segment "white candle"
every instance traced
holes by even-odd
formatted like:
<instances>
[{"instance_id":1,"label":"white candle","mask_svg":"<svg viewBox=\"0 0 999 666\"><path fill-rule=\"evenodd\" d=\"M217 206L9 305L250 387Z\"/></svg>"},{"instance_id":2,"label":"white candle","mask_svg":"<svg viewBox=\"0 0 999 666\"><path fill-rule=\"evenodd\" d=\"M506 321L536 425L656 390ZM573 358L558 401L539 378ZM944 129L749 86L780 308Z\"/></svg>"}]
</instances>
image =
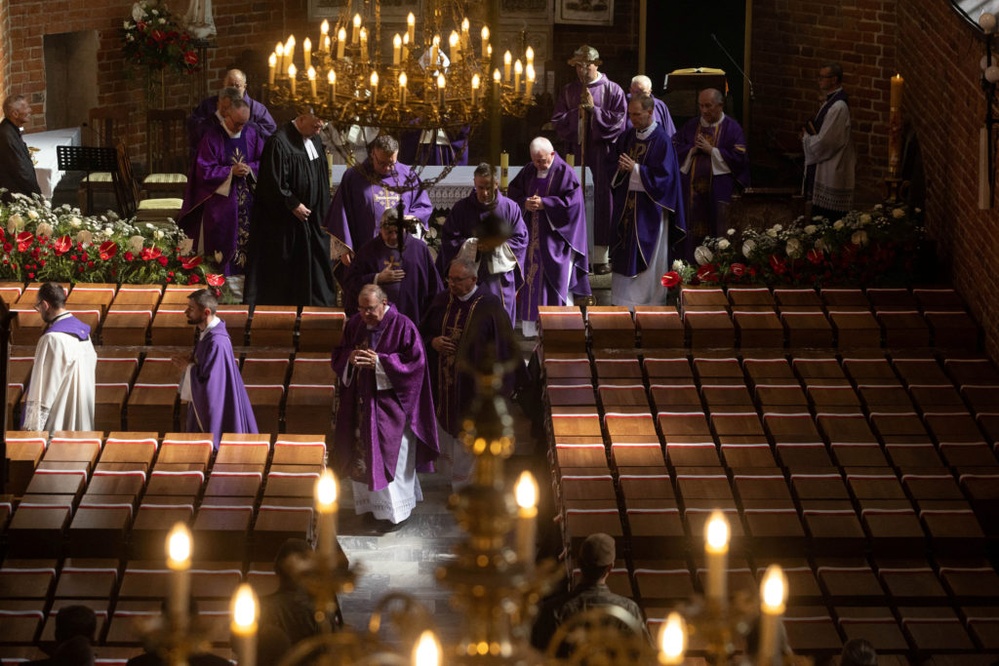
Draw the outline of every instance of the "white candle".
<instances>
[{"instance_id":1,"label":"white candle","mask_svg":"<svg viewBox=\"0 0 999 666\"><path fill-rule=\"evenodd\" d=\"M437 84L439 97L439 101L440 113L443 114L445 106L445 96L446 80L443 72L437 76Z\"/></svg>"},{"instance_id":2,"label":"white candle","mask_svg":"<svg viewBox=\"0 0 999 666\"><path fill-rule=\"evenodd\" d=\"M296 43L296 41L293 34L288 36L290 37L286 40L284 49L285 53L285 64L291 64L294 60L294 54Z\"/></svg>"},{"instance_id":3,"label":"white candle","mask_svg":"<svg viewBox=\"0 0 999 666\"><path fill-rule=\"evenodd\" d=\"M360 55L362 63L368 61L368 33L366 28L362 27L360 30Z\"/></svg>"},{"instance_id":4,"label":"white candle","mask_svg":"<svg viewBox=\"0 0 999 666\"><path fill-rule=\"evenodd\" d=\"M470 31L470 24L469 20L466 16L461 23L461 46L463 51L468 52L470 41L469 33Z\"/></svg>"},{"instance_id":5,"label":"white candle","mask_svg":"<svg viewBox=\"0 0 999 666\"><path fill-rule=\"evenodd\" d=\"M310 66L308 69L307 74L310 85L310 90L313 100L315 100L317 96L317 90L316 71L314 67Z\"/></svg>"},{"instance_id":6,"label":"white candle","mask_svg":"<svg viewBox=\"0 0 999 666\"><path fill-rule=\"evenodd\" d=\"M429 71L432 72L436 71L440 61L439 53L440 45L440 36L436 34L433 38L430 53L431 54Z\"/></svg>"},{"instance_id":7,"label":"white candle","mask_svg":"<svg viewBox=\"0 0 999 666\"><path fill-rule=\"evenodd\" d=\"M336 76L335 71L331 69L328 73L327 80L328 78L329 94L329 99L330 103L333 103L335 96L335 90Z\"/></svg>"},{"instance_id":8,"label":"white candle","mask_svg":"<svg viewBox=\"0 0 999 666\"><path fill-rule=\"evenodd\" d=\"M351 39L351 44L354 45L358 44L359 38L359 33L361 25L361 18L359 14L355 14L353 18L353 27Z\"/></svg>"},{"instance_id":9,"label":"white candle","mask_svg":"<svg viewBox=\"0 0 999 666\"><path fill-rule=\"evenodd\" d=\"M729 548L730 527L727 519L720 510L714 510L711 515L706 525L705 552L707 556L708 570L708 578L706 588L706 596L710 602L715 602L721 608L725 607L727 600L727 556Z\"/></svg>"},{"instance_id":10,"label":"white candle","mask_svg":"<svg viewBox=\"0 0 999 666\"><path fill-rule=\"evenodd\" d=\"M496 68L493 73L493 91L494 97L497 102L500 100L501 92L501 75L500 70Z\"/></svg>"},{"instance_id":11,"label":"white candle","mask_svg":"<svg viewBox=\"0 0 999 666\"><path fill-rule=\"evenodd\" d=\"M346 32L345 28L341 27L338 31L337 36L337 59L343 59L345 54Z\"/></svg>"},{"instance_id":12,"label":"white candle","mask_svg":"<svg viewBox=\"0 0 999 666\"><path fill-rule=\"evenodd\" d=\"M320 36L318 43L320 46L326 43L326 39L329 33L329 29L330 25L328 20L324 19L321 25Z\"/></svg>"},{"instance_id":13,"label":"white candle","mask_svg":"<svg viewBox=\"0 0 999 666\"><path fill-rule=\"evenodd\" d=\"M190 568L193 545L190 531L184 523L178 522L173 527L168 535L166 540L167 562L168 568L174 572L170 589L170 595L168 608L170 619L175 630L182 633L186 632L189 621L188 610L190 595Z\"/></svg>"},{"instance_id":14,"label":"white candle","mask_svg":"<svg viewBox=\"0 0 999 666\"><path fill-rule=\"evenodd\" d=\"M523 74L523 66L520 59L516 59L514 66L514 84L513 91L515 96L519 94L520 88L521 79Z\"/></svg>"},{"instance_id":15,"label":"white candle","mask_svg":"<svg viewBox=\"0 0 999 666\"><path fill-rule=\"evenodd\" d=\"M282 72L286 69L284 65L284 44L279 41L276 45L274 53L276 54L276 61L277 69Z\"/></svg>"},{"instance_id":16,"label":"white candle","mask_svg":"<svg viewBox=\"0 0 999 666\"><path fill-rule=\"evenodd\" d=\"M326 36L324 39L324 50L328 53L332 52L331 51L331 40L330 36Z\"/></svg>"},{"instance_id":17,"label":"white candle","mask_svg":"<svg viewBox=\"0 0 999 666\"><path fill-rule=\"evenodd\" d=\"M310 38L307 37L303 42L303 52L304 66L307 71L311 66L311 62L312 44Z\"/></svg>"},{"instance_id":18,"label":"white candle","mask_svg":"<svg viewBox=\"0 0 999 666\"><path fill-rule=\"evenodd\" d=\"M431 630L425 630L420 635L414 648L411 663L415 666L441 666L443 653L440 643Z\"/></svg>"},{"instance_id":19,"label":"white candle","mask_svg":"<svg viewBox=\"0 0 999 666\"><path fill-rule=\"evenodd\" d=\"M509 50L504 53L503 60L504 64L503 75L503 79L504 83L509 83L511 79L512 55Z\"/></svg>"},{"instance_id":20,"label":"white candle","mask_svg":"<svg viewBox=\"0 0 999 666\"><path fill-rule=\"evenodd\" d=\"M410 12L407 17L407 35L409 39L409 43L415 43L415 18L414 13Z\"/></svg>"},{"instance_id":21,"label":"white candle","mask_svg":"<svg viewBox=\"0 0 999 666\"><path fill-rule=\"evenodd\" d=\"M536 78L534 66L529 64L526 68L525 99L526 97L529 102L533 94L533 88Z\"/></svg>"},{"instance_id":22,"label":"white candle","mask_svg":"<svg viewBox=\"0 0 999 666\"><path fill-rule=\"evenodd\" d=\"M783 662L779 643L779 629L781 618L786 608L787 588L787 580L780 565L769 565L760 586L760 634L759 649L756 663L760 666L766 665L777 666Z\"/></svg>"},{"instance_id":23,"label":"white candle","mask_svg":"<svg viewBox=\"0 0 999 666\"><path fill-rule=\"evenodd\" d=\"M471 80L471 102L472 106L477 106L478 99L481 80L478 74L474 74Z\"/></svg>"},{"instance_id":24,"label":"white candle","mask_svg":"<svg viewBox=\"0 0 999 666\"><path fill-rule=\"evenodd\" d=\"M293 98L296 94L296 83L297 69L293 63L288 66L288 74L290 82L290 93Z\"/></svg>"},{"instance_id":25,"label":"white candle","mask_svg":"<svg viewBox=\"0 0 999 666\"><path fill-rule=\"evenodd\" d=\"M326 468L316 483L315 490L316 509L318 514L319 548L320 554L331 567L335 567L335 563L331 561L336 552L335 546L336 540L336 528L338 509L338 488L336 479L331 470Z\"/></svg>"},{"instance_id":26,"label":"white candle","mask_svg":"<svg viewBox=\"0 0 999 666\"><path fill-rule=\"evenodd\" d=\"M231 608L231 623L230 628L231 634L234 638L234 647L237 653L239 666L255 666L256 656L256 637L258 629L258 603L256 595L249 584L243 583L239 587L233 597Z\"/></svg>"},{"instance_id":27,"label":"white candle","mask_svg":"<svg viewBox=\"0 0 999 666\"><path fill-rule=\"evenodd\" d=\"M277 66L277 57L276 53L272 52L268 59L269 70L268 75L268 84L273 85L275 81L276 70Z\"/></svg>"},{"instance_id":28,"label":"white candle","mask_svg":"<svg viewBox=\"0 0 999 666\"><path fill-rule=\"evenodd\" d=\"M452 63L455 63L461 60L460 39L458 34L456 31L452 31L449 37L449 56Z\"/></svg>"},{"instance_id":29,"label":"white candle","mask_svg":"<svg viewBox=\"0 0 999 666\"><path fill-rule=\"evenodd\" d=\"M676 612L671 612L667 617L661 629L659 637L660 655L659 663L665 666L677 666L683 664L686 644L686 630L685 623L681 615Z\"/></svg>"},{"instance_id":30,"label":"white candle","mask_svg":"<svg viewBox=\"0 0 999 666\"><path fill-rule=\"evenodd\" d=\"M400 107L405 108L406 104L406 99L408 78L405 72L399 74L398 82L399 86L399 103Z\"/></svg>"},{"instance_id":31,"label":"white candle","mask_svg":"<svg viewBox=\"0 0 999 666\"><path fill-rule=\"evenodd\" d=\"M516 501L518 505L518 517L516 531L516 538L517 558L527 570L533 570L536 557L537 501L538 487L533 475L525 470L520 476L515 488Z\"/></svg>"},{"instance_id":32,"label":"white candle","mask_svg":"<svg viewBox=\"0 0 999 666\"><path fill-rule=\"evenodd\" d=\"M488 26L483 26L481 33L481 55L484 60L488 60L489 54L489 44L490 32Z\"/></svg>"},{"instance_id":33,"label":"white candle","mask_svg":"<svg viewBox=\"0 0 999 666\"><path fill-rule=\"evenodd\" d=\"M371 104L373 107L377 105L377 94L378 90L379 78L377 71L372 71L369 81L370 81L371 95Z\"/></svg>"},{"instance_id":34,"label":"white candle","mask_svg":"<svg viewBox=\"0 0 999 666\"><path fill-rule=\"evenodd\" d=\"M397 32L393 38L393 66L399 66L401 61L402 38Z\"/></svg>"},{"instance_id":35,"label":"white candle","mask_svg":"<svg viewBox=\"0 0 999 666\"><path fill-rule=\"evenodd\" d=\"M528 46L525 51L525 58L527 67L532 67L534 63L534 59L535 55L534 49L530 46Z\"/></svg>"},{"instance_id":36,"label":"white candle","mask_svg":"<svg viewBox=\"0 0 999 666\"><path fill-rule=\"evenodd\" d=\"M408 61L409 57L409 52L410 38L408 32L403 36L402 49L402 61L404 62Z\"/></svg>"}]
</instances>

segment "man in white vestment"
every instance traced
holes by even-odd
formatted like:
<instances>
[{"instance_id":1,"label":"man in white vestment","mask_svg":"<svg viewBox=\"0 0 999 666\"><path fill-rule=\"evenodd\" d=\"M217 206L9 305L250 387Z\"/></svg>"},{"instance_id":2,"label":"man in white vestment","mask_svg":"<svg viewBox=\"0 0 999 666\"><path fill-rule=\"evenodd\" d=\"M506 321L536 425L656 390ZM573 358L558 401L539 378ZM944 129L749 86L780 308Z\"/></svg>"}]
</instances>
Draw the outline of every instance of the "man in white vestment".
<instances>
[{"instance_id":1,"label":"man in white vestment","mask_svg":"<svg viewBox=\"0 0 999 666\"><path fill-rule=\"evenodd\" d=\"M48 326L36 345L35 359L24 409L22 429L35 431L94 430L96 368L97 357L90 335L90 327L65 310L66 293L57 283L47 282L39 289L35 308Z\"/></svg>"},{"instance_id":2,"label":"man in white vestment","mask_svg":"<svg viewBox=\"0 0 999 666\"><path fill-rule=\"evenodd\" d=\"M811 216L822 216L834 221L843 217L852 207L855 182L856 155L851 135L851 121L847 95L842 86L843 70L839 63L830 63L821 67L819 75L819 87L825 97L818 113L804 128L801 135L806 167L804 193L812 202Z\"/></svg>"}]
</instances>

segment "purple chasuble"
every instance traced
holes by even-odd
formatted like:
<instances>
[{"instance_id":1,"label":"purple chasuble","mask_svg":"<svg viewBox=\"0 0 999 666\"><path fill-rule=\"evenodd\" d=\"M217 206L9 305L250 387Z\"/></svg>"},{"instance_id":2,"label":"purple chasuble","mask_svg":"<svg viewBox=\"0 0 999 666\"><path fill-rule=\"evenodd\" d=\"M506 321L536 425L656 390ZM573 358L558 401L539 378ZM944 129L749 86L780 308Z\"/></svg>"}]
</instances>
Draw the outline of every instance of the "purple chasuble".
<instances>
[{"instance_id":1,"label":"purple chasuble","mask_svg":"<svg viewBox=\"0 0 999 666\"><path fill-rule=\"evenodd\" d=\"M341 380L338 387L339 398L334 447L334 460L338 473L345 475L351 468L357 445L365 458L369 491L376 492L385 488L394 479L404 430L408 425L416 437L416 472L432 472L439 453L436 427L432 417L434 410L426 353L416 325L391 306L386 311L382 320L374 330L368 330L360 314L355 314L346 325L340 345L333 350L331 364L334 371ZM373 348L391 384L391 389L378 390L374 370L357 368L349 364L350 353L357 348ZM343 383L349 372L351 377L350 384Z\"/></svg>"},{"instance_id":2,"label":"purple chasuble","mask_svg":"<svg viewBox=\"0 0 999 666\"><path fill-rule=\"evenodd\" d=\"M263 150L264 141L252 126L244 126L238 138L231 138L221 125L216 125L205 133L201 140L186 189L183 208L178 219L178 226L195 241L194 250L211 257L218 251L222 256L221 268L225 275L240 274L245 272L250 216L254 198L249 182L255 180ZM245 177L232 176L228 196L216 192L229 178L232 166L239 162L248 164L252 175ZM204 244L199 246L203 234Z\"/></svg>"},{"instance_id":3,"label":"purple chasuble","mask_svg":"<svg viewBox=\"0 0 999 666\"><path fill-rule=\"evenodd\" d=\"M357 311L357 298L363 286L373 283L375 275L389 266L406 271L402 281L379 283L393 305L413 322L418 324L433 298L444 288L431 254L425 242L407 235L401 255L398 248L387 246L380 235L360 247L347 272L345 279L344 310L349 316Z\"/></svg>"},{"instance_id":4,"label":"purple chasuble","mask_svg":"<svg viewBox=\"0 0 999 666\"><path fill-rule=\"evenodd\" d=\"M257 424L238 366L224 321L220 320L218 324L205 331L195 345L194 354L195 361L190 373L192 399L188 406L187 424L186 431L211 433L217 450L222 433L258 433Z\"/></svg>"},{"instance_id":5,"label":"purple chasuble","mask_svg":"<svg viewBox=\"0 0 999 666\"><path fill-rule=\"evenodd\" d=\"M586 113L589 117L586 133L585 150L581 149L579 142L580 99L584 84L577 80L566 85L556 101L552 121L559 138L564 142L566 151L576 154L576 164L590 167L593 176L594 196L594 244L602 246L610 243L611 211L611 198L610 183L616 168L617 154L615 150L615 143L625 130L625 123L627 116L627 101L623 88L608 79L606 75L602 75L597 81L586 85L594 101L594 108Z\"/></svg>"},{"instance_id":6,"label":"purple chasuble","mask_svg":"<svg viewBox=\"0 0 999 666\"><path fill-rule=\"evenodd\" d=\"M668 137L672 138L676 133L676 127L667 106L664 101L657 97L653 97L654 107L653 119L663 128ZM633 126L630 121L630 119L626 119L626 131L631 129ZM627 97L629 103L633 96L629 93Z\"/></svg>"},{"instance_id":7,"label":"purple chasuble","mask_svg":"<svg viewBox=\"0 0 999 666\"><path fill-rule=\"evenodd\" d=\"M510 183L507 195L520 206L527 224L529 241L526 251L524 269L524 284L518 292L518 316L521 320L537 321L539 305L566 305L569 293L587 296L591 294L588 276L586 222L582 189L574 170L556 153L545 178L540 178L533 163L525 166ZM540 196L544 209L532 213L524 209L524 201L535 195Z\"/></svg>"},{"instance_id":8,"label":"purple chasuble","mask_svg":"<svg viewBox=\"0 0 999 666\"><path fill-rule=\"evenodd\" d=\"M187 121L188 138L191 154L195 155L202 136L211 126L218 126L219 122L216 113L218 106L218 96L214 95L204 99L193 111ZM254 128L263 141L277 130L276 124L267 108L261 103L251 98L245 92L242 99L250 106L250 118L247 124Z\"/></svg>"},{"instance_id":9,"label":"purple chasuble","mask_svg":"<svg viewBox=\"0 0 999 666\"><path fill-rule=\"evenodd\" d=\"M91 329L89 325L81 321L71 314L60 317L47 326L43 334L60 333L72 335L81 341L85 341L90 337Z\"/></svg>"},{"instance_id":10,"label":"purple chasuble","mask_svg":"<svg viewBox=\"0 0 999 666\"><path fill-rule=\"evenodd\" d=\"M484 220L489 216L495 214L510 225L511 236L506 242L515 257L516 265L513 270L503 273L490 273L486 261L480 261L477 286L498 296L512 323L516 317L516 293L523 283L523 269L528 238L528 232L519 206L497 190L495 201L490 204L479 203L474 189L471 194L454 205L441 230L441 245L437 260L437 266L441 275L446 275L450 262L457 257L465 240L477 236Z\"/></svg>"},{"instance_id":11,"label":"purple chasuble","mask_svg":"<svg viewBox=\"0 0 999 666\"><path fill-rule=\"evenodd\" d=\"M478 288L465 302L445 290L435 298L420 328L429 357L437 409L437 421L445 431L456 437L462 432L464 418L478 392L476 372L491 372L493 363L513 360L523 366L514 344L512 325L502 304L496 296ZM431 346L432 338L443 336L458 341L458 353L451 355L438 354ZM504 378L501 393L508 397L513 393L516 378L514 372L509 372ZM463 369L456 360L460 357L480 366L473 369Z\"/></svg>"},{"instance_id":12,"label":"purple chasuble","mask_svg":"<svg viewBox=\"0 0 999 666\"><path fill-rule=\"evenodd\" d=\"M392 173L383 177L376 174L369 157L362 164L346 170L333 198L332 206L323 223L329 232L356 252L363 244L377 236L383 213L388 208L395 208L402 198L404 206L404 214L418 217L426 231L433 206L417 175L405 164L397 163ZM401 193L388 188L402 188L408 190Z\"/></svg>"},{"instance_id":13,"label":"purple chasuble","mask_svg":"<svg viewBox=\"0 0 999 666\"><path fill-rule=\"evenodd\" d=\"M665 213L670 226L662 231L668 234L668 243L673 246L682 241L685 231L679 169L672 143L660 126L655 126L646 139L640 140L634 127L620 139L618 147L620 153L627 153L638 165L640 177L646 192L628 191L629 174L619 172L614 181L614 235L610 251L614 273L632 277L646 270L656 244Z\"/></svg>"},{"instance_id":14,"label":"purple chasuble","mask_svg":"<svg viewBox=\"0 0 999 666\"><path fill-rule=\"evenodd\" d=\"M699 152L693 155L688 173L681 175L683 188L688 240L699 243L707 236L721 236L725 234L725 210L734 192L749 186L749 163L744 134L738 123L727 115L719 123L705 128L697 117L687 122L673 140L679 164L684 164L688 156L695 148L695 141L698 134L704 134L718 150L731 172L726 174L713 174L712 156Z\"/></svg>"}]
</instances>

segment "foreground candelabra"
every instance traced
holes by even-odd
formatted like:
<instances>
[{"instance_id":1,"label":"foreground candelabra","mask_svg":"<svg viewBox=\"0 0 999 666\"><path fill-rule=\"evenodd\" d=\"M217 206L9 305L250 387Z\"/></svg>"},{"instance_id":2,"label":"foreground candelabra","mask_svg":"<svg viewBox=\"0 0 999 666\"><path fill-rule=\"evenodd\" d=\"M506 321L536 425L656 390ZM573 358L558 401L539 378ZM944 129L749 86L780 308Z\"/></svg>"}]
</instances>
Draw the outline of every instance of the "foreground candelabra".
<instances>
[{"instance_id":1,"label":"foreground candelabra","mask_svg":"<svg viewBox=\"0 0 999 666\"><path fill-rule=\"evenodd\" d=\"M269 56L268 100L273 106L310 106L344 135L353 126L376 127L395 134L410 131L467 131L482 123L494 109L504 114L522 117L534 102L534 50L526 44L521 59L505 51L501 64L494 58L488 25L477 31L478 43L473 39L472 27L457 0L432 0L419 34L413 12L408 15L406 30L382 44L381 0L348 2L333 26L324 19L315 45L306 37L300 49L293 34Z\"/></svg>"}]
</instances>

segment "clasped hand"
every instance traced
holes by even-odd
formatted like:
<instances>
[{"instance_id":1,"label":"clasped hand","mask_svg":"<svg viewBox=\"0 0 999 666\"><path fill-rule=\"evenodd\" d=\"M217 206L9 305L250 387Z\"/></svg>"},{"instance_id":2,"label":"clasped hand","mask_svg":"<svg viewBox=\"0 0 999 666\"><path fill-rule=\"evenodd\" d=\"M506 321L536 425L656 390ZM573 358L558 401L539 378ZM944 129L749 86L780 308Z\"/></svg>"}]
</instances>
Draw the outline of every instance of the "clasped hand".
<instances>
[{"instance_id":1,"label":"clasped hand","mask_svg":"<svg viewBox=\"0 0 999 666\"><path fill-rule=\"evenodd\" d=\"M375 368L378 354L374 350L368 349L357 349L352 352L350 356L350 363L359 368Z\"/></svg>"},{"instance_id":2,"label":"clasped hand","mask_svg":"<svg viewBox=\"0 0 999 666\"><path fill-rule=\"evenodd\" d=\"M618 170L624 172L628 172L632 171L636 163L629 155L625 154L620 154L618 162Z\"/></svg>"},{"instance_id":3,"label":"clasped hand","mask_svg":"<svg viewBox=\"0 0 999 666\"><path fill-rule=\"evenodd\" d=\"M534 212L545 209L541 197L536 195L530 197L525 200L525 209L529 212Z\"/></svg>"}]
</instances>

